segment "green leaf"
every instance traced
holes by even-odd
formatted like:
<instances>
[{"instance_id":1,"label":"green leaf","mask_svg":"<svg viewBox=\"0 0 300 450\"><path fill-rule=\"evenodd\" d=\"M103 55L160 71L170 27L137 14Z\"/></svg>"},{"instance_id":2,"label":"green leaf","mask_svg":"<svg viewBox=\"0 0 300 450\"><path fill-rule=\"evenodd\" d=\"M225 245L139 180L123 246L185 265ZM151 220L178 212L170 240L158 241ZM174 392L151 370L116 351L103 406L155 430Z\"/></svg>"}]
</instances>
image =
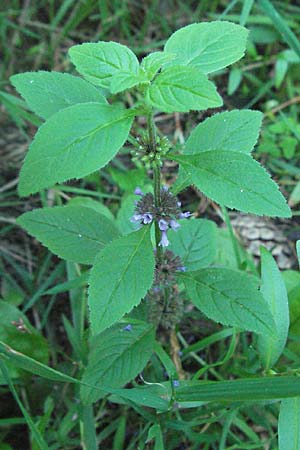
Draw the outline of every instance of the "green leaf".
<instances>
[{"instance_id":1,"label":"green leaf","mask_svg":"<svg viewBox=\"0 0 300 450\"><path fill-rule=\"evenodd\" d=\"M279 89L284 79L288 69L288 61L282 57L279 57L276 62L275 65L275 86L278 90Z\"/></svg>"},{"instance_id":2,"label":"green leaf","mask_svg":"<svg viewBox=\"0 0 300 450\"><path fill-rule=\"evenodd\" d=\"M290 207L294 207L300 203L300 182L298 181L293 188L291 193L290 194L288 202Z\"/></svg>"},{"instance_id":3,"label":"green leaf","mask_svg":"<svg viewBox=\"0 0 300 450\"><path fill-rule=\"evenodd\" d=\"M177 387L175 391L175 401L179 403L186 402L208 401L227 402L259 401L264 400L280 399L292 397L299 395L299 378L290 376L274 376L268 377L220 381L215 382L213 381L179 382L182 386Z\"/></svg>"},{"instance_id":4,"label":"green leaf","mask_svg":"<svg viewBox=\"0 0 300 450\"><path fill-rule=\"evenodd\" d=\"M119 170L113 167L109 169L110 176L111 175L113 180L122 190L126 191L133 192L137 186L144 186L146 181L147 181L145 169L143 168L134 169L126 170Z\"/></svg>"},{"instance_id":5,"label":"green leaf","mask_svg":"<svg viewBox=\"0 0 300 450\"><path fill-rule=\"evenodd\" d=\"M215 86L199 69L195 67L177 66L168 68L162 72L155 78L150 87L147 94L148 100L155 107L164 112L187 112L191 110L200 110L222 106L223 102L217 91Z\"/></svg>"},{"instance_id":6,"label":"green leaf","mask_svg":"<svg viewBox=\"0 0 300 450\"><path fill-rule=\"evenodd\" d=\"M98 89L83 79L71 75L66 73L40 71L38 72L27 72L15 75L10 78L12 83L25 100L31 110L40 116L46 119L58 111L75 104L80 103L95 102L106 103L105 99Z\"/></svg>"},{"instance_id":7,"label":"green leaf","mask_svg":"<svg viewBox=\"0 0 300 450\"><path fill-rule=\"evenodd\" d=\"M222 150L213 150L199 153L195 155L167 155L172 159L182 164L184 169L189 173L192 183L208 197L219 204L245 212L249 212L259 215L265 215L283 217L291 217L291 212L283 196L274 182L266 171L254 160L249 155L238 152L230 152Z\"/></svg>"},{"instance_id":8,"label":"green leaf","mask_svg":"<svg viewBox=\"0 0 300 450\"><path fill-rule=\"evenodd\" d=\"M222 268L210 268L178 275L180 279L184 282L188 295L193 303L209 318L224 325L234 326L247 331L251 331L264 334L272 334L274 330L274 322L268 306L262 295L258 290L258 281L253 277L243 272Z\"/></svg>"},{"instance_id":9,"label":"green leaf","mask_svg":"<svg viewBox=\"0 0 300 450\"><path fill-rule=\"evenodd\" d=\"M282 400L280 408L278 428L279 439L279 450L300 450L300 397L298 396L293 398L289 398Z\"/></svg>"},{"instance_id":10,"label":"green leaf","mask_svg":"<svg viewBox=\"0 0 300 450\"><path fill-rule=\"evenodd\" d=\"M39 240L55 254L66 260L87 264L92 264L96 256L110 241L119 236L119 233L113 222L103 215L90 208L79 206L61 206L56 207L37 209L24 214L17 219L17 223L23 227L33 236Z\"/></svg>"},{"instance_id":11,"label":"green leaf","mask_svg":"<svg viewBox=\"0 0 300 450\"><path fill-rule=\"evenodd\" d=\"M108 218L109 220L114 221L115 219L113 214L112 213L109 208L99 201L96 200L90 197L84 196L78 196L71 198L68 203L68 206L80 206L92 209Z\"/></svg>"},{"instance_id":12,"label":"green leaf","mask_svg":"<svg viewBox=\"0 0 300 450\"><path fill-rule=\"evenodd\" d=\"M84 372L82 380L81 395L82 401L86 404L93 403L103 396L106 392L100 389L104 387L108 390L121 387L132 379L141 372L149 359L153 351L154 341L154 327L150 324L134 320L129 323L128 321L121 322L100 334L92 338L88 364ZM95 386L99 389L94 389L90 386Z\"/></svg>"},{"instance_id":13,"label":"green leaf","mask_svg":"<svg viewBox=\"0 0 300 450\"><path fill-rule=\"evenodd\" d=\"M115 94L131 88L142 83L148 82L148 80L145 74L141 73L134 75L126 71L118 71L118 72L114 74L111 78L110 86L110 90L112 94Z\"/></svg>"},{"instance_id":14,"label":"green leaf","mask_svg":"<svg viewBox=\"0 0 300 450\"><path fill-rule=\"evenodd\" d=\"M137 198L136 195L132 194L127 195L125 194L121 201L121 205L118 211L117 216L117 224L121 234L126 235L140 228L141 225L138 223L130 221L134 213L135 209L135 202Z\"/></svg>"},{"instance_id":15,"label":"green leaf","mask_svg":"<svg viewBox=\"0 0 300 450\"><path fill-rule=\"evenodd\" d=\"M155 383L135 388L127 389L110 389L114 393L109 398L110 401L118 403L122 403L129 404L131 407L131 402L141 405L156 409L159 411L166 411L170 409L171 391L168 385L171 383ZM119 397L121 397L121 402Z\"/></svg>"},{"instance_id":16,"label":"green leaf","mask_svg":"<svg viewBox=\"0 0 300 450\"><path fill-rule=\"evenodd\" d=\"M133 120L133 112L114 106L95 103L87 103L72 106L58 112L49 118L39 129L30 147L20 174L19 191L20 195L25 196L51 186L56 183L63 182L70 179L83 177L106 165L115 155L126 140Z\"/></svg>"},{"instance_id":17,"label":"green leaf","mask_svg":"<svg viewBox=\"0 0 300 450\"><path fill-rule=\"evenodd\" d=\"M163 450L165 449L163 440L163 436L161 426L158 424L153 424L149 430L146 442L147 443L153 440L154 440L155 444L154 445L154 450Z\"/></svg>"},{"instance_id":18,"label":"green leaf","mask_svg":"<svg viewBox=\"0 0 300 450\"><path fill-rule=\"evenodd\" d=\"M11 363L18 368L23 369L29 372L42 377L43 378L59 382L75 383L79 385L80 381L74 378L45 365L40 362L33 359L28 356L17 351L4 343L0 341L0 360L4 359Z\"/></svg>"},{"instance_id":19,"label":"green leaf","mask_svg":"<svg viewBox=\"0 0 300 450\"><path fill-rule=\"evenodd\" d=\"M3 343L11 345L15 350L46 364L48 363L49 355L49 351L48 344L44 337L32 326L26 316L16 307L5 301L0 300L0 339Z\"/></svg>"},{"instance_id":20,"label":"green leaf","mask_svg":"<svg viewBox=\"0 0 300 450\"><path fill-rule=\"evenodd\" d=\"M272 336L266 335L259 336L258 341L258 349L265 369L271 368L276 362L280 356L285 346L288 334L289 324L289 309L287 291L279 269L278 268L271 254L263 247L261 247L261 277L262 279L261 292L269 306L275 325Z\"/></svg>"},{"instance_id":21,"label":"green leaf","mask_svg":"<svg viewBox=\"0 0 300 450\"><path fill-rule=\"evenodd\" d=\"M241 69L235 68L233 68L230 72L228 80L228 87L227 91L229 96L233 95L234 93L238 88L241 82L243 77L243 73Z\"/></svg>"},{"instance_id":22,"label":"green leaf","mask_svg":"<svg viewBox=\"0 0 300 450\"><path fill-rule=\"evenodd\" d=\"M194 128L187 141L184 152L186 154L194 154L210 150L222 149L222 150L246 153L250 153L255 145L257 141L262 123L263 115L260 111L250 110L235 110L223 112L216 114L202 122Z\"/></svg>"},{"instance_id":23,"label":"green leaf","mask_svg":"<svg viewBox=\"0 0 300 450\"><path fill-rule=\"evenodd\" d=\"M260 111L246 110L233 110L229 112L223 112L216 114L202 122L192 131L186 143L184 154L194 154L210 150L223 149L221 150L250 153L257 141L263 117L263 115ZM187 172L181 166L175 188L177 193L186 187L192 184Z\"/></svg>"},{"instance_id":24,"label":"green leaf","mask_svg":"<svg viewBox=\"0 0 300 450\"><path fill-rule=\"evenodd\" d=\"M141 63L141 69L145 71L149 80L152 80L155 75L161 67L168 62L172 60L175 56L176 55L166 54L165 52L159 51L151 53L144 58L143 59Z\"/></svg>"},{"instance_id":25,"label":"green leaf","mask_svg":"<svg viewBox=\"0 0 300 450\"><path fill-rule=\"evenodd\" d=\"M214 222L204 219L197 219L195 220L184 220L180 221L181 228L176 232L172 230L169 230L168 235L170 243L170 248L174 253L176 255L180 256L183 265L187 271L193 271L207 266L214 262L216 254L216 241L217 237L216 232L216 226Z\"/></svg>"},{"instance_id":26,"label":"green leaf","mask_svg":"<svg viewBox=\"0 0 300 450\"><path fill-rule=\"evenodd\" d=\"M140 302L152 284L154 271L154 259L152 245L150 239L150 226L144 226L139 230L115 240L104 248L97 257L91 273L89 293L90 320L93 334L97 334L113 324Z\"/></svg>"},{"instance_id":27,"label":"green leaf","mask_svg":"<svg viewBox=\"0 0 300 450\"><path fill-rule=\"evenodd\" d=\"M225 67L240 59L244 55L248 33L244 27L225 21L216 21L208 23L195 23L182 28L175 32L167 41L164 48L167 53L172 53L176 55L175 63L196 66L204 73L208 73L216 71Z\"/></svg>"},{"instance_id":28,"label":"green leaf","mask_svg":"<svg viewBox=\"0 0 300 450\"><path fill-rule=\"evenodd\" d=\"M124 71L134 76L138 74L139 66L138 60L132 51L127 47L115 42L101 42L95 43L86 43L74 46L69 49L69 55L78 72L82 74L86 79L96 85L106 88L110 88L111 77L119 71Z\"/></svg>"},{"instance_id":29,"label":"green leaf","mask_svg":"<svg viewBox=\"0 0 300 450\"><path fill-rule=\"evenodd\" d=\"M291 136L286 136L282 138L280 142L280 147L281 147L283 151L283 155L286 159L290 159L294 157L295 156L296 148L298 144L298 140L295 138Z\"/></svg>"}]
</instances>

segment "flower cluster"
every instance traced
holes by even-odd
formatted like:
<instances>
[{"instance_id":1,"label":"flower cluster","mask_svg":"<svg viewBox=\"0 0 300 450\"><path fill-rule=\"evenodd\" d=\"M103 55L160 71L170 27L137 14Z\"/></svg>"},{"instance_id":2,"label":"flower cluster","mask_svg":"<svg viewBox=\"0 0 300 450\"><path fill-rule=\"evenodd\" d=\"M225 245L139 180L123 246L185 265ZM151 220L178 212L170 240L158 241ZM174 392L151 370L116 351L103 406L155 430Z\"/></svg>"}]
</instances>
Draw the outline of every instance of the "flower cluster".
<instances>
[{"instance_id":1,"label":"flower cluster","mask_svg":"<svg viewBox=\"0 0 300 450\"><path fill-rule=\"evenodd\" d=\"M150 169L153 163L155 162L160 165L162 165L161 158L167 154L171 146L170 141L165 137L156 136L156 141L155 150L153 150L152 146L149 141L149 136L147 132L140 137L136 138L136 142L133 143L136 149L131 152L133 156L133 161L140 161L144 164L147 169Z\"/></svg>"},{"instance_id":2,"label":"flower cluster","mask_svg":"<svg viewBox=\"0 0 300 450\"><path fill-rule=\"evenodd\" d=\"M183 310L183 301L176 285L176 271L186 271L179 256L175 256L173 252L166 250L162 256L161 260L156 263L154 283L148 294L149 301L148 304L148 317L149 321L158 325L165 329L173 329L180 320Z\"/></svg>"},{"instance_id":3,"label":"flower cluster","mask_svg":"<svg viewBox=\"0 0 300 450\"><path fill-rule=\"evenodd\" d=\"M148 224L153 221L157 221L161 234L161 240L159 245L166 248L169 244L167 233L168 229L172 229L176 232L181 225L176 220L190 217L190 212L182 212L180 208L181 204L173 194L169 191L167 187L163 187L161 190L161 205L157 207L155 206L155 202L153 194L149 193L144 194L139 187L135 189L135 194L141 196L140 200L136 202L135 212L130 221L143 224Z\"/></svg>"}]
</instances>

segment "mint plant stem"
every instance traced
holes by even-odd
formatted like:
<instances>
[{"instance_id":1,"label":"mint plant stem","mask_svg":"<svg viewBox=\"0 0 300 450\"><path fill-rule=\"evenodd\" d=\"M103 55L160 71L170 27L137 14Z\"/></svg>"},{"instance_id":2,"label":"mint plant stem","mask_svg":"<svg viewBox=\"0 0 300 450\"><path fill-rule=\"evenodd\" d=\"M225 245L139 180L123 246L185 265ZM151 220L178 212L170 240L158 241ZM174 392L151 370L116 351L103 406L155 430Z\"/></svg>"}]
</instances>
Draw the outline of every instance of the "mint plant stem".
<instances>
[{"instance_id":1,"label":"mint plant stem","mask_svg":"<svg viewBox=\"0 0 300 450\"><path fill-rule=\"evenodd\" d=\"M161 179L160 168L159 163L155 160L153 164L153 172L154 194L154 199L156 208L161 206ZM150 151L156 154L157 150L156 148L157 144L156 135L156 130L154 121L152 111L147 115L147 122L149 141ZM160 232L157 220L155 223L155 229L156 251L156 257L158 262L161 258L162 254L162 250L159 245L160 239Z\"/></svg>"}]
</instances>

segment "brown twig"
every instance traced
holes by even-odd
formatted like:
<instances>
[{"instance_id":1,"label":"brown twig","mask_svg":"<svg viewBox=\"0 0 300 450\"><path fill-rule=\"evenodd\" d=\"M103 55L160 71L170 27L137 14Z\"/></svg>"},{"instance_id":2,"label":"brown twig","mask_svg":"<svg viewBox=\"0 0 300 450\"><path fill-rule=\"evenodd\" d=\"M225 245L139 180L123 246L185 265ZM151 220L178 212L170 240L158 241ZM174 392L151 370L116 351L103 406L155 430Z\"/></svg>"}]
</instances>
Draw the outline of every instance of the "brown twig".
<instances>
[{"instance_id":1,"label":"brown twig","mask_svg":"<svg viewBox=\"0 0 300 450\"><path fill-rule=\"evenodd\" d=\"M275 114L283 109L284 109L289 106L298 103L300 103L300 96L296 96L289 100L285 102L284 102L276 107L265 113L264 115L267 116L271 113L271 114Z\"/></svg>"},{"instance_id":2,"label":"brown twig","mask_svg":"<svg viewBox=\"0 0 300 450\"><path fill-rule=\"evenodd\" d=\"M178 374L178 376L180 380L184 380L186 378L185 373L182 367L180 356L179 357L180 351L180 346L176 333L174 329L172 329L170 333L170 347L171 345L170 353Z\"/></svg>"}]
</instances>

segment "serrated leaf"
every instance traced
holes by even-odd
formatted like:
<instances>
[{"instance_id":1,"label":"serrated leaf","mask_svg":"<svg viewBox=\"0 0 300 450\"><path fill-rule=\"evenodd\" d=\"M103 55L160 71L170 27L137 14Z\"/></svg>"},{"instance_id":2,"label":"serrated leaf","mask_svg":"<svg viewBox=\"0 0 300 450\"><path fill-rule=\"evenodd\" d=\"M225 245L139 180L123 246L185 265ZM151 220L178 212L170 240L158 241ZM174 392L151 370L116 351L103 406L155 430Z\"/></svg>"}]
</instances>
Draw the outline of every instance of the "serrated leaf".
<instances>
[{"instance_id":1,"label":"serrated leaf","mask_svg":"<svg viewBox=\"0 0 300 450\"><path fill-rule=\"evenodd\" d=\"M292 398L288 398L281 401L279 417L278 428L279 446L279 450L300 450L300 396Z\"/></svg>"},{"instance_id":2,"label":"serrated leaf","mask_svg":"<svg viewBox=\"0 0 300 450\"><path fill-rule=\"evenodd\" d=\"M182 220L179 222L181 226L177 232L170 230L168 231L168 235L170 243L170 250L172 250L174 254L180 256L183 265L187 271L193 271L209 265L214 261L216 254L216 226L214 222L204 219L199 219L195 220Z\"/></svg>"},{"instance_id":3,"label":"serrated leaf","mask_svg":"<svg viewBox=\"0 0 300 450\"><path fill-rule=\"evenodd\" d=\"M253 277L243 272L222 268L210 268L178 275L185 285L188 295L193 303L209 318L224 325L234 326L247 331L251 331L264 334L272 334L274 329L274 322L268 306L258 289L258 281Z\"/></svg>"},{"instance_id":4,"label":"serrated leaf","mask_svg":"<svg viewBox=\"0 0 300 450\"><path fill-rule=\"evenodd\" d=\"M115 240L104 248L96 258L94 267L91 272L89 294L90 321L93 334L97 334L110 326L131 310L134 306L138 305L152 284L154 271L154 261L153 250L150 238L150 226L144 226L139 230Z\"/></svg>"},{"instance_id":5,"label":"serrated leaf","mask_svg":"<svg viewBox=\"0 0 300 450\"><path fill-rule=\"evenodd\" d=\"M111 77L119 71L125 71L132 75L138 75L139 64L137 59L133 52L127 47L115 42L105 42L101 41L97 43L86 43L74 46L69 49L69 54L72 62L75 66L78 72L82 74L86 79L94 84L108 89L110 87Z\"/></svg>"},{"instance_id":6,"label":"serrated leaf","mask_svg":"<svg viewBox=\"0 0 300 450\"><path fill-rule=\"evenodd\" d=\"M133 115L132 111L109 105L94 103L86 103L72 106L58 112L49 118L39 129L30 147L20 174L19 191L20 195L25 196L51 186L56 183L63 182L70 179L83 177L106 165L115 155L126 140L133 120Z\"/></svg>"},{"instance_id":7,"label":"serrated leaf","mask_svg":"<svg viewBox=\"0 0 300 450\"><path fill-rule=\"evenodd\" d=\"M17 223L27 230L30 234L38 239L54 253L64 259L85 264L92 264L95 257L104 246L119 235L119 233L113 222L103 215L90 208L79 206L60 206L58 207L37 209L24 214L17 219Z\"/></svg>"},{"instance_id":8,"label":"serrated leaf","mask_svg":"<svg viewBox=\"0 0 300 450\"><path fill-rule=\"evenodd\" d=\"M194 154L209 150L221 149L225 151L234 151L246 153L250 153L255 145L257 141L262 123L263 115L260 111L248 110L234 110L216 114L197 125L191 133L186 143L184 154ZM177 193L186 187L192 184L187 172L181 167L177 178L175 187Z\"/></svg>"},{"instance_id":9,"label":"serrated leaf","mask_svg":"<svg viewBox=\"0 0 300 450\"><path fill-rule=\"evenodd\" d=\"M152 83L147 93L148 101L155 107L164 112L187 112L191 110L200 110L222 106L223 102L217 91L215 85L210 81L207 78L197 67L175 66L166 69L157 76Z\"/></svg>"},{"instance_id":10,"label":"serrated leaf","mask_svg":"<svg viewBox=\"0 0 300 450\"><path fill-rule=\"evenodd\" d=\"M289 309L287 291L280 272L271 254L263 247L261 247L261 277L262 279L261 292L269 306L275 325L275 326L272 336L264 335L259 336L257 344L265 370L271 368L276 362L280 356L285 346L288 334L289 324Z\"/></svg>"},{"instance_id":11,"label":"serrated leaf","mask_svg":"<svg viewBox=\"0 0 300 450\"><path fill-rule=\"evenodd\" d=\"M208 73L216 71L225 67L240 59L244 55L248 33L244 27L225 21L216 21L208 23L195 23L182 28L175 32L167 41L164 48L166 52L176 54L175 63L184 64L198 67L204 73Z\"/></svg>"},{"instance_id":12,"label":"serrated leaf","mask_svg":"<svg viewBox=\"0 0 300 450\"><path fill-rule=\"evenodd\" d=\"M32 111L43 118L46 119L58 111L75 104L82 103L93 102L106 103L105 98L96 87L84 80L66 73L40 71L36 72L27 72L15 75L10 78L11 82L24 99Z\"/></svg>"},{"instance_id":13,"label":"serrated leaf","mask_svg":"<svg viewBox=\"0 0 300 450\"><path fill-rule=\"evenodd\" d=\"M88 364L83 375L82 382L90 385L81 387L81 397L83 402L87 404L91 404L106 394L101 388L113 389L122 387L125 384L130 381L140 372L141 372L152 354L154 343L154 327L150 324L134 320L129 323L125 321L117 324L100 334L92 338L90 351L88 360ZM90 386L96 386L99 389L94 389Z\"/></svg>"},{"instance_id":14,"label":"serrated leaf","mask_svg":"<svg viewBox=\"0 0 300 450\"><path fill-rule=\"evenodd\" d=\"M195 127L187 140L184 152L186 154L193 154L205 151L218 149L247 153L251 152L257 141L262 123L263 115L260 111L250 110L235 110L218 113L208 118Z\"/></svg>"},{"instance_id":15,"label":"serrated leaf","mask_svg":"<svg viewBox=\"0 0 300 450\"><path fill-rule=\"evenodd\" d=\"M169 155L169 157L179 162L188 173L193 184L212 200L222 205L242 211L262 215L285 217L291 217L291 212L284 198L276 184L262 166L249 155L238 152L219 150L200 152L195 155Z\"/></svg>"},{"instance_id":16,"label":"serrated leaf","mask_svg":"<svg viewBox=\"0 0 300 450\"><path fill-rule=\"evenodd\" d=\"M157 51L159 52L155 52L151 53L144 58L143 59L141 63L141 68L145 71L147 75L149 80L152 80L154 76L163 65L168 62L174 59L175 55L169 54L165 53L167 52Z\"/></svg>"},{"instance_id":17,"label":"serrated leaf","mask_svg":"<svg viewBox=\"0 0 300 450\"><path fill-rule=\"evenodd\" d=\"M141 73L134 75L125 71L118 71L118 72L114 74L111 78L110 85L110 93L115 94L131 88L142 83L148 82L147 78L146 78L145 74Z\"/></svg>"}]
</instances>

